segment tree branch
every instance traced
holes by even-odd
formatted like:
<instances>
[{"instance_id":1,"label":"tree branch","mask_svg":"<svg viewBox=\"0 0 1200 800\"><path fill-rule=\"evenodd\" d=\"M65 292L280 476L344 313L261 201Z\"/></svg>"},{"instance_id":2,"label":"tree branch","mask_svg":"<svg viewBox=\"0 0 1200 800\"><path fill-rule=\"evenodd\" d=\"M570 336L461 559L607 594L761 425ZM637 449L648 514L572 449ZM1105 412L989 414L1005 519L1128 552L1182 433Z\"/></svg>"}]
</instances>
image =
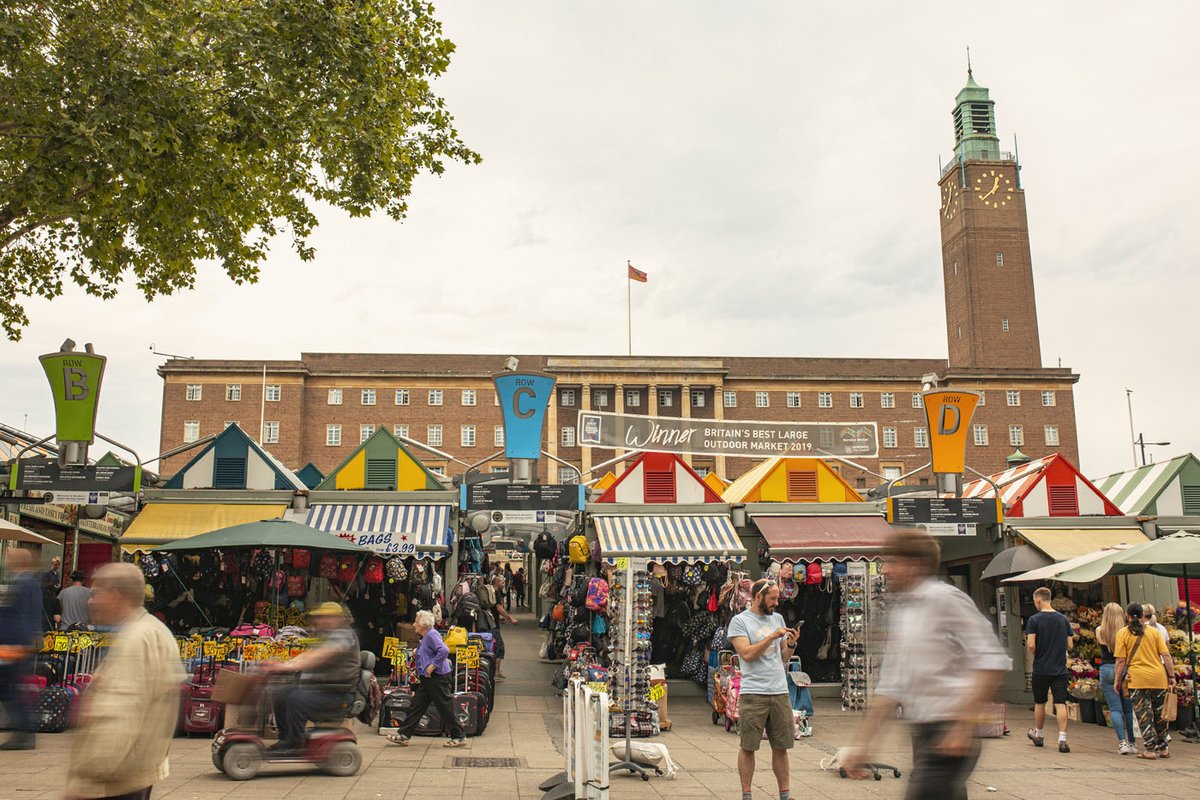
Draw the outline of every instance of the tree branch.
<instances>
[{"instance_id":1,"label":"tree branch","mask_svg":"<svg viewBox=\"0 0 1200 800\"><path fill-rule=\"evenodd\" d=\"M17 229L10 234L0 239L0 251L18 239L41 227L56 224L65 221L71 217L67 214L63 214L29 223Z\"/></svg>"}]
</instances>

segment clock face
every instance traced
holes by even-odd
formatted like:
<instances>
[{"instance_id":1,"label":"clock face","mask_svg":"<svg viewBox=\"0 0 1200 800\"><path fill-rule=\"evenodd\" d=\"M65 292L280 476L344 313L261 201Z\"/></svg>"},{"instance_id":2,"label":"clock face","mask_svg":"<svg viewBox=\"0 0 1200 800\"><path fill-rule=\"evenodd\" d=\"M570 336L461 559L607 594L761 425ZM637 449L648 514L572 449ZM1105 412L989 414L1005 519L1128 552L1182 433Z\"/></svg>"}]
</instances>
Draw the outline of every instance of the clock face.
<instances>
[{"instance_id":1,"label":"clock face","mask_svg":"<svg viewBox=\"0 0 1200 800\"><path fill-rule=\"evenodd\" d=\"M1013 200L1015 190L1010 179L1001 171L991 169L983 171L976 179L974 190L978 200L986 207L996 209L1006 207L1008 202Z\"/></svg>"},{"instance_id":2,"label":"clock face","mask_svg":"<svg viewBox=\"0 0 1200 800\"><path fill-rule=\"evenodd\" d=\"M942 189L942 201L941 210L944 220L950 220L955 216L959 208L960 196L953 181L951 181Z\"/></svg>"}]
</instances>

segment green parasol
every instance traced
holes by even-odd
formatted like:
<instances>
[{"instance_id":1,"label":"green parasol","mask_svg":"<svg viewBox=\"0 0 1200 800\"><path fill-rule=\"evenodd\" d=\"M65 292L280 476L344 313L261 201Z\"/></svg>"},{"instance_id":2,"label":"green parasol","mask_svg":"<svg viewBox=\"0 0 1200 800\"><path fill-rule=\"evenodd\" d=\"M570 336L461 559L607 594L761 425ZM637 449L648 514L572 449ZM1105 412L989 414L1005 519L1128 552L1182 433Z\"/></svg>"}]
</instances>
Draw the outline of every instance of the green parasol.
<instances>
[{"instance_id":1,"label":"green parasol","mask_svg":"<svg viewBox=\"0 0 1200 800\"><path fill-rule=\"evenodd\" d=\"M173 541L153 548L156 551L194 551L210 549L255 548L293 548L320 549L364 555L370 555L372 551L353 542L299 523L278 519L267 520L241 524Z\"/></svg>"}]
</instances>

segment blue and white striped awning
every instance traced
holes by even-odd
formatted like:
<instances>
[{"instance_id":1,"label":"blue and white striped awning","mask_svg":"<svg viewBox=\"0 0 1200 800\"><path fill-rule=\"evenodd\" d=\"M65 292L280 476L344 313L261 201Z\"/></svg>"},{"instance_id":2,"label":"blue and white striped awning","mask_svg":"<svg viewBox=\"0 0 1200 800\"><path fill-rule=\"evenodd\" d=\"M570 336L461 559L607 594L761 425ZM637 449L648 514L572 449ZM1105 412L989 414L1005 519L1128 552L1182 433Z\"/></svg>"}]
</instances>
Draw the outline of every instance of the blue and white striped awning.
<instances>
[{"instance_id":1,"label":"blue and white striped awning","mask_svg":"<svg viewBox=\"0 0 1200 800\"><path fill-rule=\"evenodd\" d=\"M661 563L704 562L727 560L742 562L745 557L745 549L728 517L715 515L675 516L593 516L598 534L602 557L610 562L619 557L644 557Z\"/></svg>"},{"instance_id":2,"label":"blue and white striped awning","mask_svg":"<svg viewBox=\"0 0 1200 800\"><path fill-rule=\"evenodd\" d=\"M309 526L351 540L380 554L440 558L449 552L454 536L449 524L451 505L332 504L320 503L311 507L306 522Z\"/></svg>"}]
</instances>

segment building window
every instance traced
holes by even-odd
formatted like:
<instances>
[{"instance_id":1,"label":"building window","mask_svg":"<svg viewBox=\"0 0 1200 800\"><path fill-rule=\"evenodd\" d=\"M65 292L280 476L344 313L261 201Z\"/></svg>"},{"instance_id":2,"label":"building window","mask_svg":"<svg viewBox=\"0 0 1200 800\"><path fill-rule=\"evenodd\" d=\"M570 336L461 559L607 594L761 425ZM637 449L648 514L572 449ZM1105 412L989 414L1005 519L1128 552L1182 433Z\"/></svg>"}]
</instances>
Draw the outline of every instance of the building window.
<instances>
[{"instance_id":1,"label":"building window","mask_svg":"<svg viewBox=\"0 0 1200 800\"><path fill-rule=\"evenodd\" d=\"M572 448L576 446L575 442L576 438L575 434L576 432L574 426L565 426L561 428L561 435L560 442L562 447L567 448Z\"/></svg>"},{"instance_id":2,"label":"building window","mask_svg":"<svg viewBox=\"0 0 1200 800\"><path fill-rule=\"evenodd\" d=\"M429 425L427 428L427 439L426 444L434 447L438 447L442 446L443 433L441 425Z\"/></svg>"},{"instance_id":3,"label":"building window","mask_svg":"<svg viewBox=\"0 0 1200 800\"><path fill-rule=\"evenodd\" d=\"M954 276L958 276L958 264L955 260L955 262L953 262L952 271Z\"/></svg>"},{"instance_id":4,"label":"building window","mask_svg":"<svg viewBox=\"0 0 1200 800\"><path fill-rule=\"evenodd\" d=\"M637 390L625 390L625 405L629 408L636 408L640 407L640 392Z\"/></svg>"},{"instance_id":5,"label":"building window","mask_svg":"<svg viewBox=\"0 0 1200 800\"><path fill-rule=\"evenodd\" d=\"M375 426L372 424L360 424L360 444L367 441L375 432Z\"/></svg>"},{"instance_id":6,"label":"building window","mask_svg":"<svg viewBox=\"0 0 1200 800\"><path fill-rule=\"evenodd\" d=\"M184 443L189 443L197 441L200 437L200 425L199 421L185 421L183 439Z\"/></svg>"},{"instance_id":7,"label":"building window","mask_svg":"<svg viewBox=\"0 0 1200 800\"><path fill-rule=\"evenodd\" d=\"M277 444L279 441L279 430L280 423L277 421L264 421L263 438L263 444Z\"/></svg>"},{"instance_id":8,"label":"building window","mask_svg":"<svg viewBox=\"0 0 1200 800\"><path fill-rule=\"evenodd\" d=\"M1021 405L1021 395L1019 390L1008 390L1006 393L1006 402L1008 407L1017 407Z\"/></svg>"},{"instance_id":9,"label":"building window","mask_svg":"<svg viewBox=\"0 0 1200 800\"><path fill-rule=\"evenodd\" d=\"M463 425L460 430L460 443L462 447L474 447L476 444L476 427L472 425Z\"/></svg>"},{"instance_id":10,"label":"building window","mask_svg":"<svg viewBox=\"0 0 1200 800\"><path fill-rule=\"evenodd\" d=\"M726 408L737 408L737 395L735 391L723 391L723 406Z\"/></svg>"},{"instance_id":11,"label":"building window","mask_svg":"<svg viewBox=\"0 0 1200 800\"><path fill-rule=\"evenodd\" d=\"M465 407L472 407L477 405L477 391L474 389L463 389L461 392L461 404Z\"/></svg>"},{"instance_id":12,"label":"building window","mask_svg":"<svg viewBox=\"0 0 1200 800\"><path fill-rule=\"evenodd\" d=\"M578 482L578 473L573 467L559 466L558 471L558 484L573 484Z\"/></svg>"},{"instance_id":13,"label":"building window","mask_svg":"<svg viewBox=\"0 0 1200 800\"><path fill-rule=\"evenodd\" d=\"M400 437L409 438L409 425L405 424L398 424L393 426L393 432L396 437Z\"/></svg>"},{"instance_id":14,"label":"building window","mask_svg":"<svg viewBox=\"0 0 1200 800\"><path fill-rule=\"evenodd\" d=\"M881 470L884 479L888 481L894 481L899 479L903 475L902 466L890 465L884 465Z\"/></svg>"},{"instance_id":15,"label":"building window","mask_svg":"<svg viewBox=\"0 0 1200 800\"><path fill-rule=\"evenodd\" d=\"M912 408L923 408L923 399L921 393L913 393L911 403Z\"/></svg>"},{"instance_id":16,"label":"building window","mask_svg":"<svg viewBox=\"0 0 1200 800\"><path fill-rule=\"evenodd\" d=\"M706 466L695 466L693 469L699 477L704 478L713 470Z\"/></svg>"},{"instance_id":17,"label":"building window","mask_svg":"<svg viewBox=\"0 0 1200 800\"><path fill-rule=\"evenodd\" d=\"M1002 318L1001 324L1002 332L1009 332L1010 328L1008 318Z\"/></svg>"},{"instance_id":18,"label":"building window","mask_svg":"<svg viewBox=\"0 0 1200 800\"><path fill-rule=\"evenodd\" d=\"M560 392L560 404L565 407L574 407L576 404L576 394L574 389L562 389Z\"/></svg>"},{"instance_id":19,"label":"building window","mask_svg":"<svg viewBox=\"0 0 1200 800\"><path fill-rule=\"evenodd\" d=\"M658 393L658 400L659 406L664 408L671 407L673 402L673 393L669 390L660 390Z\"/></svg>"},{"instance_id":20,"label":"building window","mask_svg":"<svg viewBox=\"0 0 1200 800\"><path fill-rule=\"evenodd\" d=\"M1004 266L1004 254L998 251L995 255L996 266Z\"/></svg>"},{"instance_id":21,"label":"building window","mask_svg":"<svg viewBox=\"0 0 1200 800\"><path fill-rule=\"evenodd\" d=\"M491 465L490 471L494 474L501 473L508 473L508 464L501 464L495 464Z\"/></svg>"},{"instance_id":22,"label":"building window","mask_svg":"<svg viewBox=\"0 0 1200 800\"><path fill-rule=\"evenodd\" d=\"M226 401L241 401L241 384L226 384Z\"/></svg>"},{"instance_id":23,"label":"building window","mask_svg":"<svg viewBox=\"0 0 1200 800\"><path fill-rule=\"evenodd\" d=\"M496 425L494 428L494 446L499 447L503 447L505 444L505 428L501 425Z\"/></svg>"},{"instance_id":24,"label":"building window","mask_svg":"<svg viewBox=\"0 0 1200 800\"><path fill-rule=\"evenodd\" d=\"M372 406L376 404L376 389L363 389L361 392L361 404L363 405Z\"/></svg>"},{"instance_id":25,"label":"building window","mask_svg":"<svg viewBox=\"0 0 1200 800\"><path fill-rule=\"evenodd\" d=\"M268 384L266 387L266 393L265 398L267 402L277 402L281 400L281 386L278 384Z\"/></svg>"},{"instance_id":26,"label":"building window","mask_svg":"<svg viewBox=\"0 0 1200 800\"><path fill-rule=\"evenodd\" d=\"M1052 390L1041 391L1041 397L1042 405L1046 407L1051 407L1056 406L1056 392Z\"/></svg>"},{"instance_id":27,"label":"building window","mask_svg":"<svg viewBox=\"0 0 1200 800\"><path fill-rule=\"evenodd\" d=\"M929 438L927 428L921 427L914 428L914 446L921 449L929 447Z\"/></svg>"},{"instance_id":28,"label":"building window","mask_svg":"<svg viewBox=\"0 0 1200 800\"><path fill-rule=\"evenodd\" d=\"M691 406L694 408L701 408L705 407L706 399L704 390L692 390L690 393Z\"/></svg>"},{"instance_id":29,"label":"building window","mask_svg":"<svg viewBox=\"0 0 1200 800\"><path fill-rule=\"evenodd\" d=\"M850 408L864 408L864 396L862 392L851 392L849 396Z\"/></svg>"},{"instance_id":30,"label":"building window","mask_svg":"<svg viewBox=\"0 0 1200 800\"><path fill-rule=\"evenodd\" d=\"M605 389L597 389L592 391L593 400L593 404L598 407L607 407L609 404L609 392Z\"/></svg>"},{"instance_id":31,"label":"building window","mask_svg":"<svg viewBox=\"0 0 1200 800\"><path fill-rule=\"evenodd\" d=\"M894 427L883 427L883 448L895 448L898 446L897 435L897 429Z\"/></svg>"},{"instance_id":32,"label":"building window","mask_svg":"<svg viewBox=\"0 0 1200 800\"><path fill-rule=\"evenodd\" d=\"M988 429L986 425L977 425L979 424L973 426L973 438L975 446L988 446Z\"/></svg>"},{"instance_id":33,"label":"building window","mask_svg":"<svg viewBox=\"0 0 1200 800\"><path fill-rule=\"evenodd\" d=\"M765 408L769 407L769 393L765 391L755 391L755 406L758 408Z\"/></svg>"},{"instance_id":34,"label":"building window","mask_svg":"<svg viewBox=\"0 0 1200 800\"><path fill-rule=\"evenodd\" d=\"M410 393L408 389L396 389L394 395L394 404L398 406L406 406L410 404Z\"/></svg>"},{"instance_id":35,"label":"building window","mask_svg":"<svg viewBox=\"0 0 1200 800\"><path fill-rule=\"evenodd\" d=\"M1023 427L1020 425L1009 425L1009 435L1010 445L1014 447L1019 447L1024 445Z\"/></svg>"},{"instance_id":36,"label":"building window","mask_svg":"<svg viewBox=\"0 0 1200 800\"><path fill-rule=\"evenodd\" d=\"M427 396L427 402L429 406L443 406L443 391L439 389L429 389Z\"/></svg>"},{"instance_id":37,"label":"building window","mask_svg":"<svg viewBox=\"0 0 1200 800\"><path fill-rule=\"evenodd\" d=\"M198 384L188 384L186 387L186 401L202 401L202 385Z\"/></svg>"},{"instance_id":38,"label":"building window","mask_svg":"<svg viewBox=\"0 0 1200 800\"><path fill-rule=\"evenodd\" d=\"M818 408L833 408L833 396L831 392L818 392Z\"/></svg>"},{"instance_id":39,"label":"building window","mask_svg":"<svg viewBox=\"0 0 1200 800\"><path fill-rule=\"evenodd\" d=\"M327 405L341 405L343 400L343 390L340 388L330 388L327 393Z\"/></svg>"},{"instance_id":40,"label":"building window","mask_svg":"<svg viewBox=\"0 0 1200 800\"><path fill-rule=\"evenodd\" d=\"M895 395L891 392L882 392L880 398L881 408L895 408Z\"/></svg>"},{"instance_id":41,"label":"building window","mask_svg":"<svg viewBox=\"0 0 1200 800\"><path fill-rule=\"evenodd\" d=\"M1060 443L1058 426L1054 425L1046 425L1044 428L1045 444L1048 446L1058 447Z\"/></svg>"},{"instance_id":42,"label":"building window","mask_svg":"<svg viewBox=\"0 0 1200 800\"><path fill-rule=\"evenodd\" d=\"M788 392L786 395L786 404L788 408L800 408L802 403L802 396L800 392Z\"/></svg>"},{"instance_id":43,"label":"building window","mask_svg":"<svg viewBox=\"0 0 1200 800\"><path fill-rule=\"evenodd\" d=\"M829 451L834 445L834 432L832 428L828 426L822 426L819 430L819 446L821 450Z\"/></svg>"},{"instance_id":44,"label":"building window","mask_svg":"<svg viewBox=\"0 0 1200 800\"><path fill-rule=\"evenodd\" d=\"M341 446L342 429L340 424L328 424L326 427L326 446Z\"/></svg>"}]
</instances>

